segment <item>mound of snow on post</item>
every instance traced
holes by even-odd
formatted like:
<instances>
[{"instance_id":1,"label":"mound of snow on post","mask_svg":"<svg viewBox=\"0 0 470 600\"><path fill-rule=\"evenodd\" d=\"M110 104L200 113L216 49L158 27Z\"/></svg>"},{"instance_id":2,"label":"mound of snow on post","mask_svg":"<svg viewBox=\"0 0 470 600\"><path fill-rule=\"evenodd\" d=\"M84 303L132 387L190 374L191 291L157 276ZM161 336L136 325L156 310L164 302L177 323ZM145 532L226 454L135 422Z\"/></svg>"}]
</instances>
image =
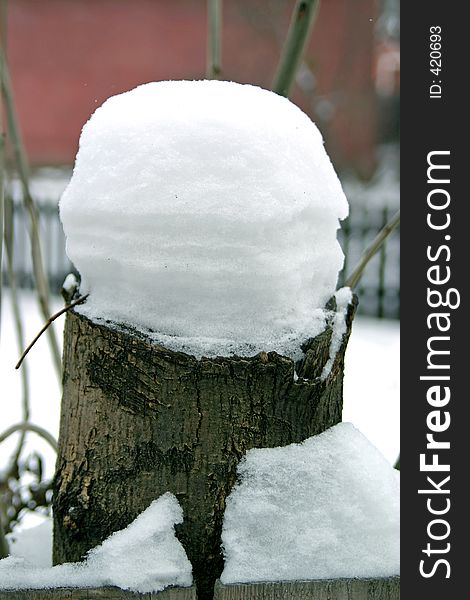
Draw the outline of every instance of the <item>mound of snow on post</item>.
<instances>
[{"instance_id":1,"label":"mound of snow on post","mask_svg":"<svg viewBox=\"0 0 470 600\"><path fill-rule=\"evenodd\" d=\"M84 563L68 563L50 568L40 568L22 558L11 556L0 561L0 589L15 589L69 587L85 588L89 587L112 586L143 593L160 591L169 586L179 586L186 587L192 584L192 569L184 549L175 536L174 525L182 522L183 518L182 510L175 497L168 492L154 502L125 529L113 534L99 546L89 552Z\"/></svg>"},{"instance_id":2,"label":"mound of snow on post","mask_svg":"<svg viewBox=\"0 0 470 600\"><path fill-rule=\"evenodd\" d=\"M301 443L278 448L250 450L238 470L241 481L228 497L224 518L222 538L225 557L225 567L221 577L223 583L392 576L399 574L399 480L397 473L375 447L350 423L342 423Z\"/></svg>"},{"instance_id":3,"label":"mound of snow on post","mask_svg":"<svg viewBox=\"0 0 470 600\"><path fill-rule=\"evenodd\" d=\"M323 145L321 134L311 120L289 100L255 86L217 81L174 81L147 84L108 99L84 126L72 179L59 204L67 242L67 253L82 276L81 293L91 293L86 304L77 309L95 320L99 318L135 326L169 347L198 355L249 355L265 349L293 355L303 340L319 333L325 325L321 309L334 291L344 257L336 238L339 221L348 215L347 201Z\"/></svg>"}]
</instances>

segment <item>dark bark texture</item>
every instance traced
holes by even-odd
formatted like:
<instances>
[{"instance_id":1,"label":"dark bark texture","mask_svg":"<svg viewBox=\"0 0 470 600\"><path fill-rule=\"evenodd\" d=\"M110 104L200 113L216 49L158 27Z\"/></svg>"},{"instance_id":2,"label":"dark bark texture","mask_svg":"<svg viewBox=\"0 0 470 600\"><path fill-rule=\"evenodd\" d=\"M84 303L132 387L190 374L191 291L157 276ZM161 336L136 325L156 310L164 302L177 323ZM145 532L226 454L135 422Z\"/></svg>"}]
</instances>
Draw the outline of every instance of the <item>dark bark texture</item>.
<instances>
[{"instance_id":1,"label":"dark bark texture","mask_svg":"<svg viewBox=\"0 0 470 600\"><path fill-rule=\"evenodd\" d=\"M292 360L272 352L259 354L251 358L216 358L196 360L193 356L167 350L135 332L109 325L97 324L74 312L69 313L66 321L64 347L64 386L57 467L53 503L54 525L54 562L76 561L113 532L125 527L154 500L167 491L174 493L184 509L184 523L177 527L177 533L191 561L199 599L212 598L214 583L224 567L219 544L226 497L235 483L237 466L246 451L254 447L275 447L301 441L341 421L344 356L356 304L355 299L346 315L348 328L330 374L324 382L319 376L329 356L332 326L303 346L304 359L296 366ZM294 367L300 378L294 382ZM330 305L332 318L335 307Z\"/></svg>"}]
</instances>

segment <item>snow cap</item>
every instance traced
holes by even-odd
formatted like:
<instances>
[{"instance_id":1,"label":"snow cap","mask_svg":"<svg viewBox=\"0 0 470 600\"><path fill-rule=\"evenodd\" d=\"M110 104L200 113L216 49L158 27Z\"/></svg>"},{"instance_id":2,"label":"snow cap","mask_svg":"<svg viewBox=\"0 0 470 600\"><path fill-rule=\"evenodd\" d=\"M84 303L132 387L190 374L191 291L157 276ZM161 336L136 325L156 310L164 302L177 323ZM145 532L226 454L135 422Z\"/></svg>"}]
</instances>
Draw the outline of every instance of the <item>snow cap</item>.
<instances>
[{"instance_id":1,"label":"snow cap","mask_svg":"<svg viewBox=\"0 0 470 600\"><path fill-rule=\"evenodd\" d=\"M291 354L303 340L319 333L325 325L320 311L334 291L344 258L336 237L339 221L348 215L348 204L323 144L322 136L310 118L288 99L255 86L223 81L165 81L146 84L108 99L84 125L72 179L61 199L60 212L67 240L67 253L82 276L81 293L90 293L87 303L78 309L86 315L131 325L153 334L168 347L200 355L252 355L262 350Z\"/></svg>"}]
</instances>

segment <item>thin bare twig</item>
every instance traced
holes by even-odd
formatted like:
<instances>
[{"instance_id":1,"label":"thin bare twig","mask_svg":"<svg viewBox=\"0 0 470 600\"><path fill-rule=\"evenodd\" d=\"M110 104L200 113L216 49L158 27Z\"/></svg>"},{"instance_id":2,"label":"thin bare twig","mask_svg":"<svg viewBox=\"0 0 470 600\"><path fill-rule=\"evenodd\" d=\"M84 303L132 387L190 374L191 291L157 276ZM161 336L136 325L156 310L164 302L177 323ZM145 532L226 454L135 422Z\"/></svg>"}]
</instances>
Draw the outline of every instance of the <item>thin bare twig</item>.
<instances>
[{"instance_id":1,"label":"thin bare twig","mask_svg":"<svg viewBox=\"0 0 470 600\"><path fill-rule=\"evenodd\" d=\"M2 267L3 263L3 241L4 219L4 208L3 185L3 173L0 176L0 189L1 187L0 196L0 332L1 332L2 314L2 302L3 280L3 271ZM3 136L0 132L0 154L3 154ZM0 166L0 172L4 171ZM0 163L2 160L0 156ZM0 334L0 340L1 338L1 333ZM0 110L1 112L1 105Z\"/></svg>"},{"instance_id":2,"label":"thin bare twig","mask_svg":"<svg viewBox=\"0 0 470 600\"><path fill-rule=\"evenodd\" d=\"M3 118L3 108L2 97L0 93L0 329L1 331L2 313L2 299L3 277L3 271L2 267L3 263L3 243L4 221L4 143ZM0 509L0 559L7 557L9 553L9 547L4 532L2 521L2 512ZM4 21L2 13L4 7L2 3L0 6L0 45L3 45ZM0 55L0 82L3 78L3 57Z\"/></svg>"},{"instance_id":3,"label":"thin bare twig","mask_svg":"<svg viewBox=\"0 0 470 600\"><path fill-rule=\"evenodd\" d=\"M28 167L13 101L12 88L8 67L3 50L0 45L0 60L3 65L1 82L9 133L14 152L16 164L22 187L23 199L26 208L29 215L30 225L31 252L33 269L40 308L44 318L47 318L50 313L49 302L49 286L42 259L39 228L39 217L37 207L32 197L29 186L29 180ZM54 330L50 329L48 333L54 364L59 378L61 377L61 359L59 345Z\"/></svg>"},{"instance_id":4,"label":"thin bare twig","mask_svg":"<svg viewBox=\"0 0 470 600\"><path fill-rule=\"evenodd\" d=\"M400 208L389 221L382 229L370 245L363 253L356 267L344 283L345 287L355 288L361 277L366 266L376 253L382 246L388 237L398 225L400 221Z\"/></svg>"},{"instance_id":5,"label":"thin bare twig","mask_svg":"<svg viewBox=\"0 0 470 600\"><path fill-rule=\"evenodd\" d=\"M46 322L42 328L32 341L24 351L16 364L15 369L18 369L21 365L24 359L34 345L41 336L57 318L72 308L84 302L87 298L88 294L80 297L74 301L67 305L57 312L48 318Z\"/></svg>"},{"instance_id":6,"label":"thin bare twig","mask_svg":"<svg viewBox=\"0 0 470 600\"><path fill-rule=\"evenodd\" d=\"M4 235L10 296L13 312L17 344L20 352L25 345L24 338L24 334L17 293L16 276L14 268L13 259L14 246L13 242L14 238L13 200L10 198L5 198L5 226ZM21 373L22 393L22 420L28 422L30 417L29 394L29 372L26 364ZM17 448L11 460L11 464L17 464L22 451L26 434L24 431L18 441Z\"/></svg>"},{"instance_id":7,"label":"thin bare twig","mask_svg":"<svg viewBox=\"0 0 470 600\"><path fill-rule=\"evenodd\" d=\"M319 0L298 0L293 11L290 24L285 43L282 50L281 57L273 83L272 88L274 92L287 97L293 84L298 66L303 54L313 24L319 7Z\"/></svg>"},{"instance_id":8,"label":"thin bare twig","mask_svg":"<svg viewBox=\"0 0 470 600\"><path fill-rule=\"evenodd\" d=\"M4 214L4 145L5 143L3 127L3 106L1 94L0 95L0 330L1 332L2 310L2 298L3 276L2 264L3 248ZM0 82L3 77L3 63L2 56L0 56ZM0 32L0 46L3 40ZM0 27L1 25L1 19L0 21Z\"/></svg>"},{"instance_id":9,"label":"thin bare twig","mask_svg":"<svg viewBox=\"0 0 470 600\"><path fill-rule=\"evenodd\" d=\"M0 185L2 187L2 191L0 193L0 341L1 339L1 334L2 312L2 302L3 280L3 271L2 267L3 263L3 240L4 218L4 210L3 187L3 181L0 181ZM1 137L0 133L0 145L2 144ZM0 180L3 178L0 175ZM0 148L0 154L2 151ZM1 105L0 108L1 111Z\"/></svg>"},{"instance_id":10,"label":"thin bare twig","mask_svg":"<svg viewBox=\"0 0 470 600\"><path fill-rule=\"evenodd\" d=\"M41 437L51 445L56 453L58 447L57 442L53 436L46 430L39 426L31 423L26 422L22 422L13 425L8 428L2 433L0 435L0 444L3 442L9 437L18 431L23 432L31 432L35 433Z\"/></svg>"},{"instance_id":11,"label":"thin bare twig","mask_svg":"<svg viewBox=\"0 0 470 600\"><path fill-rule=\"evenodd\" d=\"M9 554L9 550L8 543L5 536L1 518L1 511L0 514L0 559L6 558Z\"/></svg>"},{"instance_id":12,"label":"thin bare twig","mask_svg":"<svg viewBox=\"0 0 470 600\"><path fill-rule=\"evenodd\" d=\"M221 74L221 34L222 12L222 0L207 0L207 15L208 21L207 44L207 77L210 79L219 79Z\"/></svg>"}]
</instances>

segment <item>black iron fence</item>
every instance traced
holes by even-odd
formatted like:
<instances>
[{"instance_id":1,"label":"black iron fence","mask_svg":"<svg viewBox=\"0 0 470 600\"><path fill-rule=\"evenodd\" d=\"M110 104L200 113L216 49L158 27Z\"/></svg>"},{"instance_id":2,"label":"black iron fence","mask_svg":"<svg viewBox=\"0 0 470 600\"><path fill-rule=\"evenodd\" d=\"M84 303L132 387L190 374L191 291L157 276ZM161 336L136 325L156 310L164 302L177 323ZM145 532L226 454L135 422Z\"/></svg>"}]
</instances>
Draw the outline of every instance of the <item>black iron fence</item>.
<instances>
[{"instance_id":1,"label":"black iron fence","mask_svg":"<svg viewBox=\"0 0 470 600\"><path fill-rule=\"evenodd\" d=\"M399 318L400 310L400 247L399 228L397 228L375 256L371 259L364 272L356 290L359 300L358 313L383 318ZM343 222L339 237L345 256L344 267L339 278L340 286L357 264L364 250L373 240L377 234L396 212L396 208L377 206L372 208L365 206L356 206L352 205L350 209L350 215L347 220Z\"/></svg>"},{"instance_id":2,"label":"black iron fence","mask_svg":"<svg viewBox=\"0 0 470 600\"><path fill-rule=\"evenodd\" d=\"M394 232L380 252L371 260L364 273L357 290L360 302L358 312L365 315L388 318L398 318L400 307L400 257L399 232ZM339 239L345 254L345 265L340 277L340 285L357 263L364 249L393 214L395 209L379 206L369 207L359 204L355 204L351 200L350 216L343 224L339 234ZM44 260L52 293L58 293L66 275L74 269L65 254L65 240L58 214L57 202L49 201L38 202ZM28 219L20 202L14 201L13 217L15 233L13 262L17 286L21 288L32 288L34 284L31 265L30 248L27 230ZM5 271L4 280L8 286L8 277Z\"/></svg>"}]
</instances>

